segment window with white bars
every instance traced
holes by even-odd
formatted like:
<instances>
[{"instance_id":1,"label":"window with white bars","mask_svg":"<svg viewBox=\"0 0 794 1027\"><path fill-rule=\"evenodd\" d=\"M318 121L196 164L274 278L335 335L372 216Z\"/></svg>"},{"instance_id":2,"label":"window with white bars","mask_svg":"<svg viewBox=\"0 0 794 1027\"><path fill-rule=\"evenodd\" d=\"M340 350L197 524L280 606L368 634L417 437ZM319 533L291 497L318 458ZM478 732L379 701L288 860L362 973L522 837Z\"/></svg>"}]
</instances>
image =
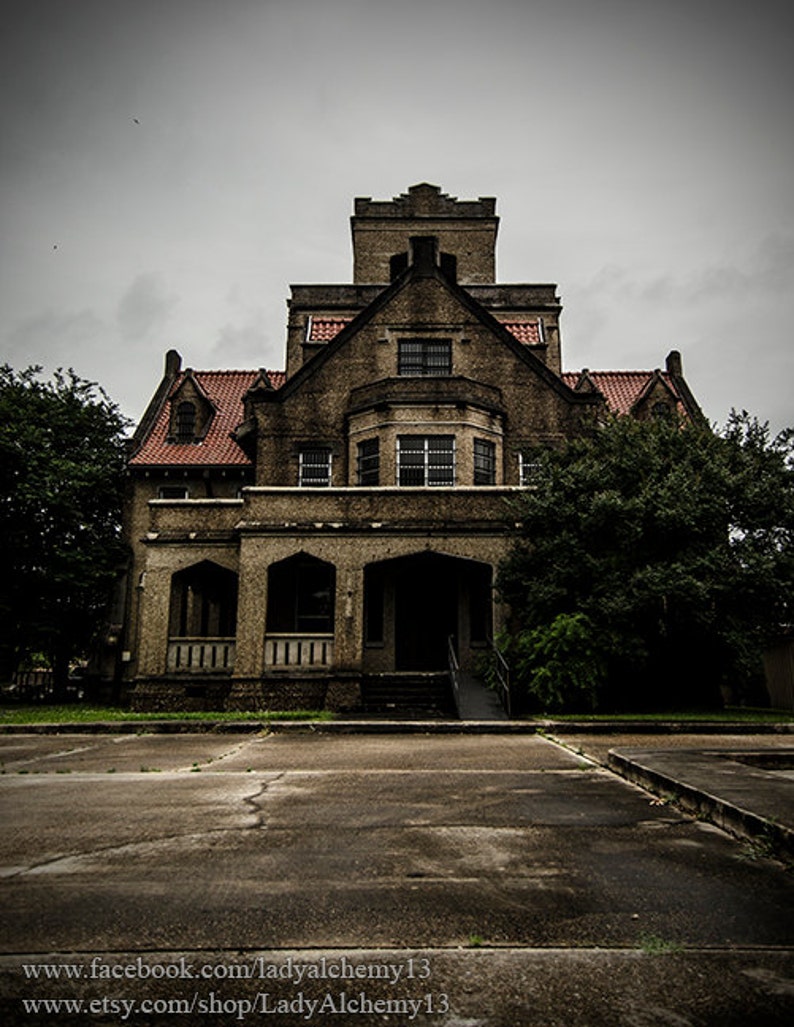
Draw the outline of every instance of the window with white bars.
<instances>
[{"instance_id":1,"label":"window with white bars","mask_svg":"<svg viewBox=\"0 0 794 1027\"><path fill-rule=\"evenodd\" d=\"M400 486L451 486L455 484L455 437L450 435L428 436L410 436L398 436L397 448L398 482Z\"/></svg>"},{"instance_id":2,"label":"window with white bars","mask_svg":"<svg viewBox=\"0 0 794 1027\"><path fill-rule=\"evenodd\" d=\"M357 484L363 486L372 485L377 486L379 482L379 438L372 438L358 443L357 450Z\"/></svg>"},{"instance_id":3,"label":"window with white bars","mask_svg":"<svg viewBox=\"0 0 794 1027\"><path fill-rule=\"evenodd\" d=\"M324 448L308 448L301 451L299 455L299 486L304 487L327 487L331 485L332 457L330 449Z\"/></svg>"},{"instance_id":4,"label":"window with white bars","mask_svg":"<svg viewBox=\"0 0 794 1027\"><path fill-rule=\"evenodd\" d=\"M488 440L474 438L474 476L473 480L475 485L494 485L496 477L496 447L494 443Z\"/></svg>"},{"instance_id":5,"label":"window with white bars","mask_svg":"<svg viewBox=\"0 0 794 1027\"><path fill-rule=\"evenodd\" d=\"M541 466L540 462L523 453L519 453L519 482L521 486L528 486L536 483L538 472Z\"/></svg>"},{"instance_id":6,"label":"window with white bars","mask_svg":"<svg viewBox=\"0 0 794 1027\"><path fill-rule=\"evenodd\" d=\"M398 375L403 376L450 376L452 371L451 339L399 339L398 344Z\"/></svg>"}]
</instances>

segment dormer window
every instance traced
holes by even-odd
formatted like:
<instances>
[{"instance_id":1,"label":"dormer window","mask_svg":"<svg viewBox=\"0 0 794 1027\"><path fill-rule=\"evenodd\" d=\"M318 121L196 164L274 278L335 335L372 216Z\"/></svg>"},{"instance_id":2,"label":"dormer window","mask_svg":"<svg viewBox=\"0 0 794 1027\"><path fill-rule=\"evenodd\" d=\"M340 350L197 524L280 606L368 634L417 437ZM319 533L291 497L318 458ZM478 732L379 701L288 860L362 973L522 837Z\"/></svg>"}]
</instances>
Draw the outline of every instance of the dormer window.
<instances>
[{"instance_id":1,"label":"dormer window","mask_svg":"<svg viewBox=\"0 0 794 1027\"><path fill-rule=\"evenodd\" d=\"M193 441L196 434L196 406L191 402L183 401L178 404L176 412L176 437L178 442L186 442Z\"/></svg>"},{"instance_id":2,"label":"dormer window","mask_svg":"<svg viewBox=\"0 0 794 1027\"><path fill-rule=\"evenodd\" d=\"M449 376L452 372L452 347L450 339L399 339L398 344L398 376Z\"/></svg>"}]
</instances>

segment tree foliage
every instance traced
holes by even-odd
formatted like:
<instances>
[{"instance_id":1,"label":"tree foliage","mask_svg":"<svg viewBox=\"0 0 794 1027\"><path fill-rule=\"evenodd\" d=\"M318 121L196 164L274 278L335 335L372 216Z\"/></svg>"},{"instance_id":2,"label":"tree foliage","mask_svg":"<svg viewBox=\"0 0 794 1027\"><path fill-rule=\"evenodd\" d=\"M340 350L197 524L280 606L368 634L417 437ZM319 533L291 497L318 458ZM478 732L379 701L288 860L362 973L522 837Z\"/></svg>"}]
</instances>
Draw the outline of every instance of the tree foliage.
<instances>
[{"instance_id":1,"label":"tree foliage","mask_svg":"<svg viewBox=\"0 0 794 1027\"><path fill-rule=\"evenodd\" d=\"M794 576L794 432L789 430L772 439L767 427L744 413L733 413L722 432L692 423L614 418L559 450L537 451L532 485L515 504L522 537L499 571L498 589L512 610L512 651L524 685L540 704L577 708L595 703L604 708L644 708L717 704L724 686L745 697L759 673L762 649L792 616ZM580 654L589 653L590 673L585 687ZM560 666L571 667L578 659L579 671L560 675ZM555 694L548 693L548 682L556 675ZM579 640L572 644L572 626Z\"/></svg>"},{"instance_id":2,"label":"tree foliage","mask_svg":"<svg viewBox=\"0 0 794 1027\"><path fill-rule=\"evenodd\" d=\"M57 371L51 381L41 381L39 367L17 372L7 365L0 367L0 601L0 676L5 677L34 652L44 653L62 680L71 659L85 651L102 620L112 584L126 555L121 536L126 419L97 385L79 378L73 371Z\"/></svg>"}]
</instances>

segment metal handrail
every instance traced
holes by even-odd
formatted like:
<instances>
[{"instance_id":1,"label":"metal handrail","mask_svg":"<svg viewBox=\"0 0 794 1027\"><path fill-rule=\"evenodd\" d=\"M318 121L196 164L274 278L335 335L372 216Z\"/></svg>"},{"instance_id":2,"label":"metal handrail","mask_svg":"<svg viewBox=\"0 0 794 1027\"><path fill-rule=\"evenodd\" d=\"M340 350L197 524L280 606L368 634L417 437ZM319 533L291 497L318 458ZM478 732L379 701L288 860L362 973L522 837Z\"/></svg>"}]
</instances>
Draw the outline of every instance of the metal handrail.
<instances>
[{"instance_id":1,"label":"metal handrail","mask_svg":"<svg viewBox=\"0 0 794 1027\"><path fill-rule=\"evenodd\" d=\"M460 716L460 667L455 649L454 636L450 635L447 641L448 662L450 678L455 706L459 718Z\"/></svg>"},{"instance_id":2,"label":"metal handrail","mask_svg":"<svg viewBox=\"0 0 794 1027\"><path fill-rule=\"evenodd\" d=\"M512 717L512 695L510 677L510 668L504 656L496 646L492 638L488 638L488 642L491 654L493 677L496 692L508 717Z\"/></svg>"}]
</instances>

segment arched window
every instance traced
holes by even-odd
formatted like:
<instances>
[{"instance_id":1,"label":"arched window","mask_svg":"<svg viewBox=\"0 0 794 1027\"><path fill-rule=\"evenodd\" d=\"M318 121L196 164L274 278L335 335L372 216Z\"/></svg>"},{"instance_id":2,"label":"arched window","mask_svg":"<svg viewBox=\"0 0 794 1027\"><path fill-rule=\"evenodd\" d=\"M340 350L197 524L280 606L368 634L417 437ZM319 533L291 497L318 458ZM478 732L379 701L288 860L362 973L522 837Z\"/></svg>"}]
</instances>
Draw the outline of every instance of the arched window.
<instances>
[{"instance_id":1,"label":"arched window","mask_svg":"<svg viewBox=\"0 0 794 1027\"><path fill-rule=\"evenodd\" d=\"M194 439L196 428L196 406L191 402L185 401L178 404L176 414L176 436L179 441L190 441Z\"/></svg>"}]
</instances>

